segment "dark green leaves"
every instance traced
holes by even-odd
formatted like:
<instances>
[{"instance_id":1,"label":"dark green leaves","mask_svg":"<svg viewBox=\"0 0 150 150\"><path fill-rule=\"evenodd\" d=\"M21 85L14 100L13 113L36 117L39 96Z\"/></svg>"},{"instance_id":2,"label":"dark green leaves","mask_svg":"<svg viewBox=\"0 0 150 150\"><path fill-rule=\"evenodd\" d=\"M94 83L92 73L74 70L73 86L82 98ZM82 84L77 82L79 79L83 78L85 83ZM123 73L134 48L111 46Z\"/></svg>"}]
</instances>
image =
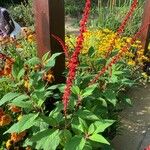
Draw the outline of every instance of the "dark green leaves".
<instances>
[{"instance_id":1,"label":"dark green leaves","mask_svg":"<svg viewBox=\"0 0 150 150\"><path fill-rule=\"evenodd\" d=\"M53 130L53 129L51 130L49 129L38 133L31 138L31 141L36 143L36 149L49 150L56 150L56 149L59 144L60 140L59 136L60 134L59 130Z\"/></svg>"},{"instance_id":2,"label":"dark green leaves","mask_svg":"<svg viewBox=\"0 0 150 150\"><path fill-rule=\"evenodd\" d=\"M81 136L75 136L70 140L71 141L67 143L65 147L65 150L83 150L84 147L86 142L85 138L84 138Z\"/></svg>"},{"instance_id":3,"label":"dark green leaves","mask_svg":"<svg viewBox=\"0 0 150 150\"><path fill-rule=\"evenodd\" d=\"M92 85L83 90L82 94L83 92L82 96L81 94L82 98L85 98L91 95L96 88L97 86L97 84L93 84L95 85Z\"/></svg>"},{"instance_id":4,"label":"dark green leaves","mask_svg":"<svg viewBox=\"0 0 150 150\"><path fill-rule=\"evenodd\" d=\"M113 89L109 89L105 91L104 94L105 97L107 101L108 101L115 106L116 106L117 102L117 99L115 91L111 90Z\"/></svg>"}]
</instances>

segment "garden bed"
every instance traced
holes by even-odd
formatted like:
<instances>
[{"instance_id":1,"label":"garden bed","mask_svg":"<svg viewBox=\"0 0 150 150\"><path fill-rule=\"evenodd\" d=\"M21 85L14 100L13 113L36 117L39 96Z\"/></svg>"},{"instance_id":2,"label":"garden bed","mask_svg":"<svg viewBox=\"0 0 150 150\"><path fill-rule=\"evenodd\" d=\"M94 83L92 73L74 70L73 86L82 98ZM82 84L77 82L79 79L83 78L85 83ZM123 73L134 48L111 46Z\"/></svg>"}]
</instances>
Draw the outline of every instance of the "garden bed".
<instances>
[{"instance_id":1,"label":"garden bed","mask_svg":"<svg viewBox=\"0 0 150 150\"><path fill-rule=\"evenodd\" d=\"M120 113L127 107L132 105L132 102L126 91L138 84L142 84L148 81L149 77L147 72L143 72L144 63L150 61L148 55L144 55L144 50L141 43L138 38L143 30L142 28L134 35L127 36L127 34L122 35L128 22L137 6L137 2L134 0L128 13L118 29L114 31L111 29L100 27L95 28L91 27L87 28L90 6L90 0L87 0L82 20L80 21L79 34L75 35L71 34L65 36L65 43L56 35L50 35L62 46L63 52L54 54L46 53L41 59L37 57L37 44L35 40L35 32L27 28L24 31L23 38L18 40L9 38L1 40L1 45L4 45L0 55L1 62L0 79L0 129L0 134L4 136L0 140L1 148L30 150L35 149L40 150L50 150L61 149L69 150L112 149L111 141L118 133L120 125ZM65 55L65 69L63 75L66 79L66 83L56 84L55 79L57 78L54 74L54 69L57 58L61 55Z\"/></svg>"}]
</instances>

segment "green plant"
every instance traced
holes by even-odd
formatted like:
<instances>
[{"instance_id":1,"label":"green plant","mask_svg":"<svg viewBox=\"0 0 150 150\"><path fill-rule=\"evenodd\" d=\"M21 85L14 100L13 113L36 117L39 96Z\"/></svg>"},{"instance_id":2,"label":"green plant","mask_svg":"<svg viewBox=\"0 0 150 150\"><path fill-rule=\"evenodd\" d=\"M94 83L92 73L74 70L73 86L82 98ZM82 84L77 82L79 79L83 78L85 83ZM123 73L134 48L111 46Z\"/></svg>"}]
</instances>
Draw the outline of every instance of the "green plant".
<instances>
[{"instance_id":1,"label":"green plant","mask_svg":"<svg viewBox=\"0 0 150 150\"><path fill-rule=\"evenodd\" d=\"M10 5L10 3L7 7L10 12L10 13L14 19L16 21L22 26L27 26L25 27L33 26L34 24L34 19L33 10L32 5L33 7L33 2L34 1L30 0L29 1L28 5L19 4L17 5L14 4Z\"/></svg>"},{"instance_id":2,"label":"green plant","mask_svg":"<svg viewBox=\"0 0 150 150\"><path fill-rule=\"evenodd\" d=\"M125 3L125 4L119 6L119 7L116 5L114 5L112 9L110 6L104 7L103 5L99 6L100 8L98 10L98 17L92 20L91 20L90 24L91 28L106 28L110 29L114 31L116 31L116 30L122 21L123 15L124 17L129 8L129 5ZM134 13L134 15L132 17L132 21L129 21L128 25L124 33L125 36L129 36L134 34L135 33L136 33L139 28L140 27L142 18L143 10L144 1L140 3L140 4Z\"/></svg>"}]
</instances>

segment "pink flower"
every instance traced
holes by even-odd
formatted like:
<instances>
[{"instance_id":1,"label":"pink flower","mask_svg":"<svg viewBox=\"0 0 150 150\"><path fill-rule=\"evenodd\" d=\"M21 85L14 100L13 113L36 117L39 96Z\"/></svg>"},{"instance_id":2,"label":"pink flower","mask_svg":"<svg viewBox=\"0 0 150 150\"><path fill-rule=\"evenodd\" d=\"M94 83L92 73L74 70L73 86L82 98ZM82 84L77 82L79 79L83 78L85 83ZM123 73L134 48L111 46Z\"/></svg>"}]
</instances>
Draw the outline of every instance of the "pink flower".
<instances>
[{"instance_id":1,"label":"pink flower","mask_svg":"<svg viewBox=\"0 0 150 150\"><path fill-rule=\"evenodd\" d=\"M66 117L67 109L68 105L70 96L71 94L71 88L73 84L73 80L74 81L77 69L79 63L78 58L79 55L81 50L83 47L84 36L83 35L86 30L86 26L90 12L91 4L91 0L86 0L86 2L83 15L81 20L80 23L80 33L78 37L77 38L75 50L71 57L70 61L69 62L69 66L68 64L69 71L66 82L66 87L64 91L63 97L64 111Z\"/></svg>"}]
</instances>

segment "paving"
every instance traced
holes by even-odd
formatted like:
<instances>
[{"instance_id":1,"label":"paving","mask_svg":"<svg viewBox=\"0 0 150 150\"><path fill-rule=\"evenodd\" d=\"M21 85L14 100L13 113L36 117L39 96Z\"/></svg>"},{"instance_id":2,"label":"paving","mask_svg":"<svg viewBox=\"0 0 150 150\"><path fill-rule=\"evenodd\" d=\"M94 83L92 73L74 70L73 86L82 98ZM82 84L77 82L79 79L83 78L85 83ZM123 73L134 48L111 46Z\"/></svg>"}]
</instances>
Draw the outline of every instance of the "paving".
<instances>
[{"instance_id":1,"label":"paving","mask_svg":"<svg viewBox=\"0 0 150 150\"><path fill-rule=\"evenodd\" d=\"M122 129L120 135L117 135L113 141L112 144L115 150L142 150L149 145L150 145L150 84L149 84L145 86L136 87L130 90L129 94L132 98L133 106L131 107L126 108L120 115L121 119Z\"/></svg>"}]
</instances>

